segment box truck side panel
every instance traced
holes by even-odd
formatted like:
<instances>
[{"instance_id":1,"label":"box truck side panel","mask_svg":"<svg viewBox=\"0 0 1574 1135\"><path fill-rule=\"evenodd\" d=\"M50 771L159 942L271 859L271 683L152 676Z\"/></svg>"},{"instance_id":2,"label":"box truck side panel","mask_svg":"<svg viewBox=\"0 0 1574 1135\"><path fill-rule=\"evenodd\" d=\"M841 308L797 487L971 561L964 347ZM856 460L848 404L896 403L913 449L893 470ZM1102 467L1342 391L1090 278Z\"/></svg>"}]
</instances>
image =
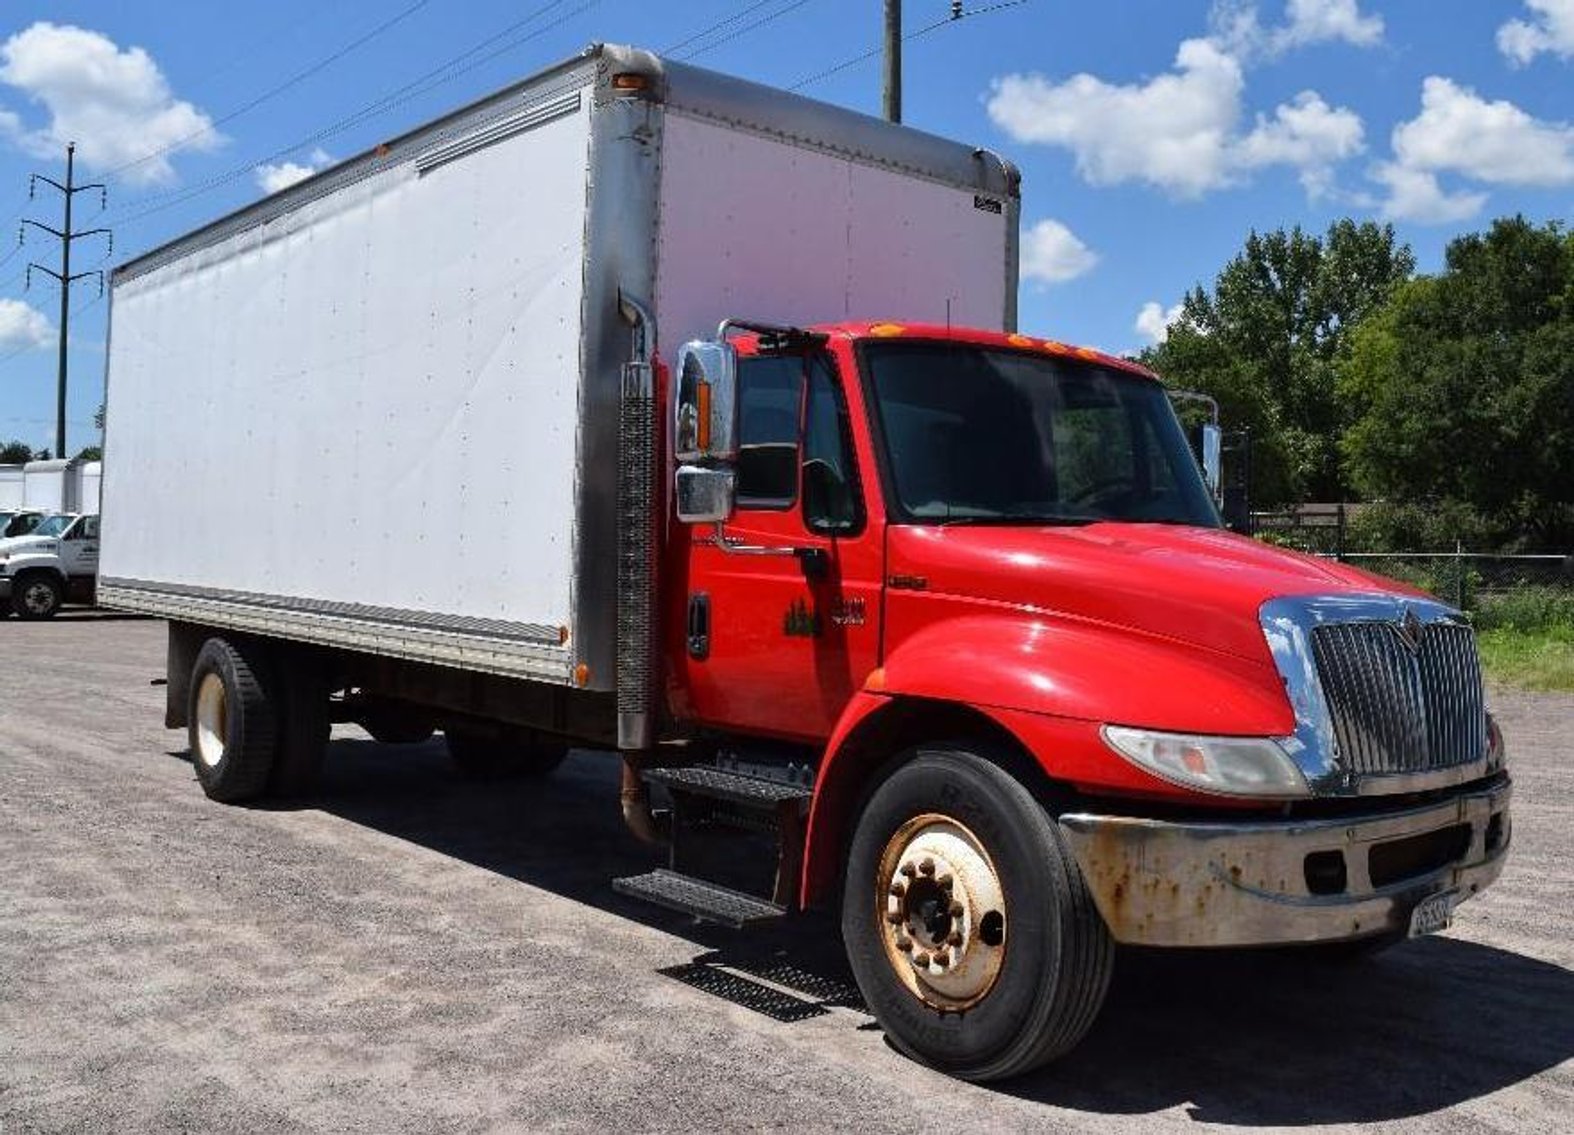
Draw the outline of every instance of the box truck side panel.
<instances>
[{"instance_id":1,"label":"box truck side panel","mask_svg":"<svg viewBox=\"0 0 1574 1135\"><path fill-rule=\"evenodd\" d=\"M1000 197L835 153L669 109L664 125L658 296L664 352L669 358L684 340L713 335L720 318L737 317L803 324L854 319L901 319L1004 329L1009 317L1006 291L1015 211Z\"/></svg>"},{"instance_id":2,"label":"box truck side panel","mask_svg":"<svg viewBox=\"0 0 1574 1135\"><path fill-rule=\"evenodd\" d=\"M589 92L555 93L552 112L502 138L454 139L124 281L115 287L107 447L118 454L103 492L110 531L103 568L110 601L143 608L152 591L299 616L310 611L322 626L280 625L277 632L414 656L565 679L559 628L574 626L575 499L580 389L581 304L590 108ZM456 641L444 652L421 645L422 632L474 634L549 646L550 666L499 664L481 647ZM315 632L336 619L384 627L386 644Z\"/></svg>"}]
</instances>

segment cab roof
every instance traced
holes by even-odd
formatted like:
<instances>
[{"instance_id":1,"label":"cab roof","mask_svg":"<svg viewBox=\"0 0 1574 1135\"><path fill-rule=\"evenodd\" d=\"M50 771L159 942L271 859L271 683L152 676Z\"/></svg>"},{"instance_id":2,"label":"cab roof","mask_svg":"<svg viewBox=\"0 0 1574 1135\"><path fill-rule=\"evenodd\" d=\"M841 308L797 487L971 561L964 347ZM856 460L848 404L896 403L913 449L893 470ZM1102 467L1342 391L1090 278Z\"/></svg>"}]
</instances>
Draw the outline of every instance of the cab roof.
<instances>
[{"instance_id":1,"label":"cab roof","mask_svg":"<svg viewBox=\"0 0 1574 1135\"><path fill-rule=\"evenodd\" d=\"M1159 381L1159 376L1140 363L1091 348L1065 343L1057 340L1021 334L924 323L884 322L845 322L814 325L806 330L830 336L859 340L874 339L898 339L960 342L979 346L1028 351L1082 360Z\"/></svg>"}]
</instances>

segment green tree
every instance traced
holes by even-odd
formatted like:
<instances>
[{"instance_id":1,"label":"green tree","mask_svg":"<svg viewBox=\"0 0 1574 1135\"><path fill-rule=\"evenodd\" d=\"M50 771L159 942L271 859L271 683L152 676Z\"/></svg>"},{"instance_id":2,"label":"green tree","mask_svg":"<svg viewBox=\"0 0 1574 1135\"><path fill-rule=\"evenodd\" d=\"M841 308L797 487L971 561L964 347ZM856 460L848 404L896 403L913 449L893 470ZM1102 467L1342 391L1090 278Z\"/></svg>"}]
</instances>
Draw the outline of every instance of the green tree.
<instances>
[{"instance_id":1,"label":"green tree","mask_svg":"<svg viewBox=\"0 0 1574 1135\"><path fill-rule=\"evenodd\" d=\"M76 460L85 461L95 461L102 460L102 450L98 445L84 447L76 456Z\"/></svg>"},{"instance_id":2,"label":"green tree","mask_svg":"<svg viewBox=\"0 0 1574 1135\"><path fill-rule=\"evenodd\" d=\"M1143 360L1175 386L1205 392L1219 400L1226 429L1251 428L1254 440L1254 495L1259 504L1301 499L1340 499L1349 488L1340 465L1338 438L1349 422L1336 395L1337 363L1354 328L1415 270L1410 247L1396 242L1392 227L1343 219L1333 224L1321 239L1298 228L1249 235L1242 250L1221 269L1211 290L1196 286L1184 298L1181 315L1164 343L1144 353Z\"/></svg>"},{"instance_id":3,"label":"green tree","mask_svg":"<svg viewBox=\"0 0 1574 1135\"><path fill-rule=\"evenodd\" d=\"M14 440L0 445L0 464L24 464L33 459L33 453L31 447L23 442Z\"/></svg>"},{"instance_id":4,"label":"green tree","mask_svg":"<svg viewBox=\"0 0 1574 1135\"><path fill-rule=\"evenodd\" d=\"M1355 419L1341 444L1352 474L1364 493L1396 499L1462 502L1541 545L1569 539L1574 503L1574 237L1555 221L1540 227L1516 216L1496 221L1488 232L1458 238L1449 245L1442 274L1409 282L1355 335L1339 374L1339 393Z\"/></svg>"}]
</instances>

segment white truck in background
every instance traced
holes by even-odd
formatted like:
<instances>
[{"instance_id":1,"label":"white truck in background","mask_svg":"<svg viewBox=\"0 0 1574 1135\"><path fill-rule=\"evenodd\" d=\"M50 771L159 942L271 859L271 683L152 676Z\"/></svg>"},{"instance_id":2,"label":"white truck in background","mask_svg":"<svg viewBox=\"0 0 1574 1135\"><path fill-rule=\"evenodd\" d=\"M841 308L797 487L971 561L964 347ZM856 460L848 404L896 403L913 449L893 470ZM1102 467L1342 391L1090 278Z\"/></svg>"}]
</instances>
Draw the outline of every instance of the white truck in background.
<instances>
[{"instance_id":1,"label":"white truck in background","mask_svg":"<svg viewBox=\"0 0 1574 1135\"><path fill-rule=\"evenodd\" d=\"M99 545L99 515L56 512L43 519L26 535L0 540L0 616L9 611L26 620L51 619L67 601L91 605L95 600Z\"/></svg>"}]
</instances>

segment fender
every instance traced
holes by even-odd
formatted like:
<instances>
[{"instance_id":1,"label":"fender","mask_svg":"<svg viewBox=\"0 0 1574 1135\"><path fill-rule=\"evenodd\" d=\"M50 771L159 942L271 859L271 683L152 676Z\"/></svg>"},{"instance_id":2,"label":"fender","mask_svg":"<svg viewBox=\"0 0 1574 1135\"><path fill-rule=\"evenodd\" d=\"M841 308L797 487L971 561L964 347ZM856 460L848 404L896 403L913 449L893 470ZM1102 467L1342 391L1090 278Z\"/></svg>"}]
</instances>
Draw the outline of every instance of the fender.
<instances>
[{"instance_id":1,"label":"fender","mask_svg":"<svg viewBox=\"0 0 1574 1135\"><path fill-rule=\"evenodd\" d=\"M1202 797L1162 780L1109 752L1099 736L1100 725L1114 723L1184 732L1284 736L1294 732L1294 719L1279 677L1265 654L1261 663L1126 629L1029 613L970 614L933 624L903 641L847 704L827 745L818 772L806 836L801 902L806 907L833 889L859 793L879 764L905 745L959 735L992 735L1013 740L1051 780L1086 792L1109 792L1192 803ZM1207 796L1214 807L1233 804Z\"/></svg>"},{"instance_id":2,"label":"fender","mask_svg":"<svg viewBox=\"0 0 1574 1135\"><path fill-rule=\"evenodd\" d=\"M44 569L57 576L63 585L69 582L67 575L62 569L59 555L49 552L25 552L11 555L5 564L5 574L13 579L25 571Z\"/></svg>"}]
</instances>

